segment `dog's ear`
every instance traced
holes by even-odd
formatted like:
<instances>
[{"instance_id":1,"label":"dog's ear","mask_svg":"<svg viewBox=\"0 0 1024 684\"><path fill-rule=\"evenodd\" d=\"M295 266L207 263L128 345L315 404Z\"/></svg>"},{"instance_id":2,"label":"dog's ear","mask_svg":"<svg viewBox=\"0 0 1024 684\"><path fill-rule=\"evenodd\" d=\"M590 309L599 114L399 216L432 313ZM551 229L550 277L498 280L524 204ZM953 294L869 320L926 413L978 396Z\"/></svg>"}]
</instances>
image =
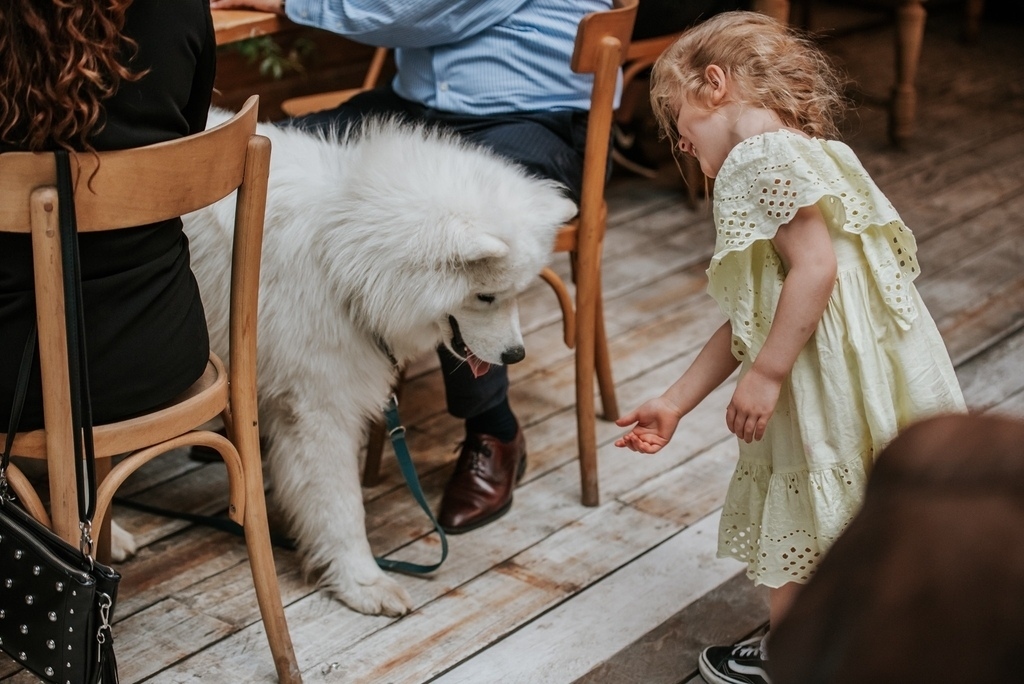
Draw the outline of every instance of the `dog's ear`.
<instances>
[{"instance_id":1,"label":"dog's ear","mask_svg":"<svg viewBox=\"0 0 1024 684\"><path fill-rule=\"evenodd\" d=\"M484 233L478 233L468 237L461 249L461 256L465 262L469 263L491 258L504 258L509 254L510 250L508 243L496 236Z\"/></svg>"}]
</instances>

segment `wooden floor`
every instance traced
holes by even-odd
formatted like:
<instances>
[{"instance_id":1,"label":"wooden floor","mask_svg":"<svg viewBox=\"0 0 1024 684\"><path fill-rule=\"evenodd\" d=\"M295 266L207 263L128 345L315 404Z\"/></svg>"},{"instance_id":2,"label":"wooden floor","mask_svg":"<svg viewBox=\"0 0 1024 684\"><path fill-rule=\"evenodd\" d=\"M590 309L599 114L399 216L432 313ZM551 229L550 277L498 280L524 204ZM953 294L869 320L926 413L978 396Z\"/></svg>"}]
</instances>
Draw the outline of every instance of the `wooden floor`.
<instances>
[{"instance_id":1,"label":"wooden floor","mask_svg":"<svg viewBox=\"0 0 1024 684\"><path fill-rule=\"evenodd\" d=\"M696 655L703 645L733 642L762 628L767 618L763 592L752 588L735 561L714 558L719 511L737 450L722 417L732 388L729 382L682 422L677 438L659 456L641 456L612 447L618 428L599 423L601 506L581 506L575 444L572 360L562 343L553 294L539 282L521 301L529 358L513 368L512 403L527 430L529 468L508 516L480 530L450 539L451 553L443 568L427 579L397 576L416 601L416 611L401 619L356 615L301 577L294 552L279 550L276 555L290 628L306 682L412 683L697 683ZM988 21L977 45L959 42L959 13L939 11L928 24L920 72L919 129L905 152L887 147L884 113L877 102L891 81L891 32L885 25L833 38L826 45L868 93L850 121L848 140L913 230L920 243L920 290L943 333L971 408L1024 416L1024 45L1022 25ZM136 558L120 566L124 576L115 625L121 681L240 683L274 681L274 670L257 611L243 543L233 536L121 508L115 513L144 545ZM610 189L610 220L604 271L607 315L620 405L627 409L674 381L721 320L704 287L713 234L707 207L689 208L670 168L658 182L616 176ZM431 358L414 368L401 411L428 499L435 506L453 463L461 427L443 411L441 382ZM382 485L365 491L369 534L375 552L423 562L437 558L438 545L388 454ZM225 508L223 467L176 456L158 461L130 481L122 493L156 504L212 514ZM12 683L36 681L3 657L0 680ZM851 17L823 15L817 19L839 25Z\"/></svg>"}]
</instances>

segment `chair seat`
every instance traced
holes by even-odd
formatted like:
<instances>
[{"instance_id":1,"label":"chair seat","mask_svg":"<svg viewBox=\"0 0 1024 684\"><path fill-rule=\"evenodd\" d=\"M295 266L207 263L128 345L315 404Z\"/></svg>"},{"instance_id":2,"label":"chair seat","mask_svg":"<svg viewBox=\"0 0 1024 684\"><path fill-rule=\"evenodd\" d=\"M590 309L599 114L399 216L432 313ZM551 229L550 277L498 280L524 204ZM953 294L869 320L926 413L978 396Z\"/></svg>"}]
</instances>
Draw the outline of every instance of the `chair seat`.
<instances>
[{"instance_id":1,"label":"chair seat","mask_svg":"<svg viewBox=\"0 0 1024 684\"><path fill-rule=\"evenodd\" d=\"M580 222L579 215L561 227L556 235L553 252L557 253L575 251L577 242L577 236L579 229Z\"/></svg>"},{"instance_id":2,"label":"chair seat","mask_svg":"<svg viewBox=\"0 0 1024 684\"><path fill-rule=\"evenodd\" d=\"M376 87L390 52L390 48L376 47L361 87L324 92L292 98L283 101L280 106L285 114L295 117L336 108L354 96L362 92Z\"/></svg>"},{"instance_id":3,"label":"chair seat","mask_svg":"<svg viewBox=\"0 0 1024 684\"><path fill-rule=\"evenodd\" d=\"M333 109L341 105L355 95L363 91L363 87L350 89L326 92L293 98L283 101L280 106L282 111L289 116L298 116Z\"/></svg>"},{"instance_id":4,"label":"chair seat","mask_svg":"<svg viewBox=\"0 0 1024 684\"><path fill-rule=\"evenodd\" d=\"M162 442L189 431L220 415L227 403L228 384L227 375L223 362L213 353L203 374L193 385L163 408L127 420L94 426L94 441L96 457L101 458L130 452ZM46 459L46 433L44 428L16 434L11 452L25 458ZM5 435L0 434L0 440L5 439Z\"/></svg>"}]
</instances>

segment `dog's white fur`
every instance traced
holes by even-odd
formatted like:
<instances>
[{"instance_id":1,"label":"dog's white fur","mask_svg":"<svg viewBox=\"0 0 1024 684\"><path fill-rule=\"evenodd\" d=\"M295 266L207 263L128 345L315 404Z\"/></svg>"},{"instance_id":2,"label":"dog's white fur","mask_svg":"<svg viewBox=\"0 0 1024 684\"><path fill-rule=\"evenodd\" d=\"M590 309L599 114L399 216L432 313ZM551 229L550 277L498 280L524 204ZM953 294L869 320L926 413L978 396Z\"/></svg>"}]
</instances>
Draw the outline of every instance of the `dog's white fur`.
<instances>
[{"instance_id":1,"label":"dog's white fur","mask_svg":"<svg viewBox=\"0 0 1024 684\"><path fill-rule=\"evenodd\" d=\"M380 342L401 362L429 352L442 342L464 359L470 352L489 364L518 359L523 350L516 299L549 259L556 229L577 211L555 183L531 177L515 165L444 133L378 120L349 135L325 137L261 124L258 132L273 141L260 293L258 378L262 428L275 502L285 514L308 568L321 570L321 583L351 607L365 613L402 614L412 607L409 594L377 567L366 538L357 453L366 419L378 416L393 383L394 369ZM213 349L226 360L232 197L184 219L209 324ZM454 341L449 317L455 317L468 350ZM228 112L213 110L210 126L227 118Z\"/></svg>"}]
</instances>

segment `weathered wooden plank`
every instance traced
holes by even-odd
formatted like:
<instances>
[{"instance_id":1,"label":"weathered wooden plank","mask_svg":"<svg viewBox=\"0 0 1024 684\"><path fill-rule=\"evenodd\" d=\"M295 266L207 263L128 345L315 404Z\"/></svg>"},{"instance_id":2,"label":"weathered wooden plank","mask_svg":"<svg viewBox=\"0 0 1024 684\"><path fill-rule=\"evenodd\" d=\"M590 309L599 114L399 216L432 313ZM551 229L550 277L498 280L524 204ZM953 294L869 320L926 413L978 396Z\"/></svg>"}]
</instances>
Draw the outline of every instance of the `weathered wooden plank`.
<instances>
[{"instance_id":1,"label":"weathered wooden plank","mask_svg":"<svg viewBox=\"0 0 1024 684\"><path fill-rule=\"evenodd\" d=\"M1024 420L1024 389L1011 395L989 409L990 412L1002 414L1018 419Z\"/></svg>"},{"instance_id":2,"label":"weathered wooden plank","mask_svg":"<svg viewBox=\"0 0 1024 684\"><path fill-rule=\"evenodd\" d=\"M765 627L766 595L764 587L756 588L744 572L740 572L668 619L576 680L573 684L677 684L682 681L705 684L697 671L697 660L700 652L709 645L731 644L746 638Z\"/></svg>"},{"instance_id":3,"label":"weathered wooden plank","mask_svg":"<svg viewBox=\"0 0 1024 684\"><path fill-rule=\"evenodd\" d=\"M20 666L8 656L4 653L0 653L0 678L7 682L6 678L21 670Z\"/></svg>"},{"instance_id":4,"label":"weathered wooden plank","mask_svg":"<svg viewBox=\"0 0 1024 684\"><path fill-rule=\"evenodd\" d=\"M987 249L967 255L955 268L950 268L939 280L923 280L919 288L934 318L938 321L976 307L992 293L1006 287L1019 278L1024 269L1024 246L1019 238L1011 236L992 242Z\"/></svg>"},{"instance_id":5,"label":"weathered wooden plank","mask_svg":"<svg viewBox=\"0 0 1024 684\"><path fill-rule=\"evenodd\" d=\"M979 411L986 410L999 405L1005 400L1020 393L1024 387L1024 375L1021 371L1024 367L1024 329L1005 340L997 346L971 359L956 369L968 405L972 410Z\"/></svg>"},{"instance_id":6,"label":"weathered wooden plank","mask_svg":"<svg viewBox=\"0 0 1024 684\"><path fill-rule=\"evenodd\" d=\"M208 463L201 467L186 470L179 476L166 481L156 488L133 494L127 498L164 509L210 515L219 513L227 509L228 485L226 470L222 463ZM115 506L115 513L120 524L133 534L140 545L152 543L189 526L187 522L168 517L158 516L135 510L125 506Z\"/></svg>"},{"instance_id":7,"label":"weathered wooden plank","mask_svg":"<svg viewBox=\"0 0 1024 684\"><path fill-rule=\"evenodd\" d=\"M938 323L953 362L959 364L988 350L1024 327L1024 276L990 292L975 305L948 315Z\"/></svg>"},{"instance_id":8,"label":"weathered wooden plank","mask_svg":"<svg viewBox=\"0 0 1024 684\"><path fill-rule=\"evenodd\" d=\"M117 654L120 679L126 682L138 681L158 671L164 666L179 661L210 643L226 636L233 631L232 626L196 611L185 604L174 599L168 599L151 609L125 620L116 626ZM122 639L118 636L122 631L145 635L145 639ZM265 660L272 661L267 649Z\"/></svg>"},{"instance_id":9,"label":"weathered wooden plank","mask_svg":"<svg viewBox=\"0 0 1024 684\"><path fill-rule=\"evenodd\" d=\"M711 515L682 531L638 559L525 626L510 636L435 680L439 684L477 684L501 672L500 681L510 684L552 684L571 681L583 675L612 652L621 649L711 590L736 572L735 561L714 558L717 545L717 516Z\"/></svg>"},{"instance_id":10,"label":"weathered wooden plank","mask_svg":"<svg viewBox=\"0 0 1024 684\"><path fill-rule=\"evenodd\" d=\"M338 606L325 614L319 601L305 601L289 610L289 617L299 608L311 608L319 613L319 621L302 620L302 626L291 628L306 679L317 681L322 670L350 681L386 681L419 681L428 677L475 651L481 639L495 640L504 634L502 624L522 622L593 581L669 534L669 525L629 508L613 503L586 516L566 533L552 535L541 550L531 544L516 558L486 564L497 571L473 574L467 583L440 588L423 584L410 587L417 604L423 603L416 612L398 621L354 615ZM233 647L235 636L201 654L201 672L235 671L243 681L255 675L243 661L245 654ZM557 579L550 577L552 564L562 569ZM160 681L177 681L169 670ZM350 633L361 626L366 632L359 636ZM423 592L436 596L433 600L423 601ZM438 572L438 581L444 581L448 575ZM388 623L388 630L379 629L382 620ZM452 542L471 541L462 536ZM198 664L190 663L186 665L194 670ZM348 646L358 642L357 650ZM466 560L453 555L453 560Z\"/></svg>"}]
</instances>

